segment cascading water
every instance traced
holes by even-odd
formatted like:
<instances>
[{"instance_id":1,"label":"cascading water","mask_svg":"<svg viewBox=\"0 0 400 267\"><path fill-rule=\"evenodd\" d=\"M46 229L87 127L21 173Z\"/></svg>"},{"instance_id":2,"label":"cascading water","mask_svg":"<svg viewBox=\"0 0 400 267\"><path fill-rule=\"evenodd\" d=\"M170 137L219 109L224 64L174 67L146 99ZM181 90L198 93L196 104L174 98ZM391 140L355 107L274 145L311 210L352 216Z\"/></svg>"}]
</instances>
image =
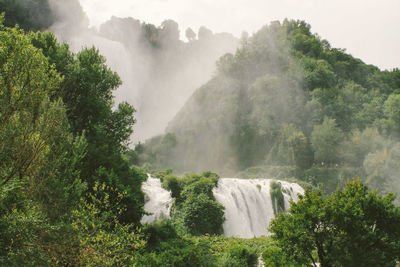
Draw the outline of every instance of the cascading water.
<instances>
[{"instance_id":1,"label":"cascading water","mask_svg":"<svg viewBox=\"0 0 400 267\"><path fill-rule=\"evenodd\" d=\"M221 178L217 187L213 189L214 196L218 202L222 204L225 208L225 214L226 220L223 226L225 236L232 236L244 238L250 238L269 234L267 229L271 220L274 218L274 213L272 201L270 193L270 185L271 179L249 179ZM303 194L304 190L298 184L281 181L276 181L281 183L285 202L285 209L289 209L289 201L291 197L295 201L299 200L297 194Z\"/></svg>"},{"instance_id":2,"label":"cascading water","mask_svg":"<svg viewBox=\"0 0 400 267\"><path fill-rule=\"evenodd\" d=\"M142 185L142 190L145 195L145 201L144 210L149 213L152 213L149 215L144 215L141 221L143 223L150 223L158 220L162 217L169 217L171 207L172 203L171 193L162 187L160 179L151 177L149 174L147 179Z\"/></svg>"},{"instance_id":3,"label":"cascading water","mask_svg":"<svg viewBox=\"0 0 400 267\"><path fill-rule=\"evenodd\" d=\"M275 217L270 191L270 183L274 181L281 184L281 188L284 198L285 210L290 207L289 200L298 201L298 194L304 194L304 189L296 183L291 183L283 181L278 181L270 179L249 179L227 178L221 178L218 183L217 187L213 189L214 198L225 207L225 216L226 220L223 225L224 235L245 238L250 238L269 234L267 229L271 220ZM142 219L142 223L150 223L158 220L163 216L169 217L172 202L171 193L162 188L160 179L151 177L149 174L147 181L143 183L142 188L146 198L144 209L153 215L145 215Z\"/></svg>"}]
</instances>

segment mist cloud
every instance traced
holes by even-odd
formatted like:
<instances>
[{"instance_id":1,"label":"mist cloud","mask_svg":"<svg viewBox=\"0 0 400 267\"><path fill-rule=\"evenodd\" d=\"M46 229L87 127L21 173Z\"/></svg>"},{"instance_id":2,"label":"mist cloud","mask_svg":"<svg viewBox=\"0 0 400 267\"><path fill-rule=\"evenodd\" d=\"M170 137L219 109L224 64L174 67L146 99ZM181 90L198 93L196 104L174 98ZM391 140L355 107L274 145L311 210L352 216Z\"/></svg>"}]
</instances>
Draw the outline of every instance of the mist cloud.
<instances>
[{"instance_id":1,"label":"mist cloud","mask_svg":"<svg viewBox=\"0 0 400 267\"><path fill-rule=\"evenodd\" d=\"M319 33L324 39L328 39L334 47L346 48L348 52L368 63L376 65L381 68L389 68L400 67L400 55L397 51L400 44L400 35L396 34L400 19L397 13L400 9L400 2L396 0L375 1L371 0L338 1L314 0L286 0L282 1L262 0L245 1L241 0L224 0L218 1L202 0L196 1L170 0L166 1L154 0L118 0L114 1L98 0L79 0L90 18L92 25L99 25L113 15L124 17L131 16L158 25L165 19L175 19L183 29L190 27L196 29L203 25L217 32L229 32L239 37L243 30L253 33L269 22L275 20L283 20L284 18L305 20L312 25L313 31Z\"/></svg>"},{"instance_id":2,"label":"mist cloud","mask_svg":"<svg viewBox=\"0 0 400 267\"><path fill-rule=\"evenodd\" d=\"M234 52L238 44L238 40L229 34L210 34L186 43L179 40L179 32L185 32L185 28L179 28L178 24L171 20L164 22L160 25L148 25L134 18L120 18L114 17L97 28L88 28L88 19L79 4L78 0L59 1L53 0L51 3L57 17L57 22L50 28L60 40L68 43L73 51L78 53L82 48L96 46L107 59L107 65L121 77L123 84L114 94L116 103L126 101L133 105L137 111L135 117L137 121L134 128L135 133L132 137L134 142L142 141L153 136L162 134L168 123L175 115L194 91L211 78L216 67L215 63L218 58L228 52Z\"/></svg>"}]
</instances>

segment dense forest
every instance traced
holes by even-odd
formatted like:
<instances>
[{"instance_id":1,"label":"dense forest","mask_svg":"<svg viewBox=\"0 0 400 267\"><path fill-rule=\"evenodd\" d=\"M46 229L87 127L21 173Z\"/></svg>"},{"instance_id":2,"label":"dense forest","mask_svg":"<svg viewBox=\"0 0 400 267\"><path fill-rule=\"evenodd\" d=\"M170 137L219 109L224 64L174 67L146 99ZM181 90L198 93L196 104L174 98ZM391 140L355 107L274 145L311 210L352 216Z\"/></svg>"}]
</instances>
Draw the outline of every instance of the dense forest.
<instances>
[{"instance_id":1,"label":"dense forest","mask_svg":"<svg viewBox=\"0 0 400 267\"><path fill-rule=\"evenodd\" d=\"M0 0L0 48L0 266L257 266L260 258L266 266L330 266L396 266L400 260L400 210L396 196L388 192L400 192L399 182L400 70L382 71L330 46L328 42L311 33L309 25L302 21L287 20L272 23L250 37L244 35L235 54L226 54L217 61L217 71L209 82L197 89L168 127L165 134L137 144L132 151L129 146L135 123L135 107L124 101L115 102L115 92L122 84L120 76L109 67L105 58L95 46L73 51L68 44L58 41L55 34L46 30L57 24L59 9L47 0ZM284 211L283 190L279 182L271 183L272 200L276 205L276 217L269 226L270 236L246 239L223 236L224 208L215 198L213 191L221 179L219 175L236 175L244 178L267 177L297 180L306 190L297 203L291 202L289 211ZM163 56L189 50L192 46L217 45L230 39L229 46L237 41L229 36L215 34L202 27L197 40L194 31L187 29L188 44L178 40L176 23L170 20L158 27L131 19L113 18L99 29L102 35L113 35L113 39L124 38L124 34L112 30L125 23L151 50L156 49ZM145 197L141 184L147 180L149 173L161 180L163 188L170 192L173 199L170 218L164 218L154 223L143 223ZM197 48L180 59L188 58ZM170 59L160 62L167 65ZM79 2L70 0L72 6Z\"/></svg>"}]
</instances>

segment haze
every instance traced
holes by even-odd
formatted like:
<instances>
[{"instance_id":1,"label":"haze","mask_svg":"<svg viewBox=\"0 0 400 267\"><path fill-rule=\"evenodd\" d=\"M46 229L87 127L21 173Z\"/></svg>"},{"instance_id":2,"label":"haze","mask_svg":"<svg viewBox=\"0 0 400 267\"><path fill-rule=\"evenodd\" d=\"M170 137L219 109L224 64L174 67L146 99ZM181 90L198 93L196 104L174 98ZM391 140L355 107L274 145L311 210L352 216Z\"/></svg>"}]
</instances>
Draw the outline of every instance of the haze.
<instances>
[{"instance_id":1,"label":"haze","mask_svg":"<svg viewBox=\"0 0 400 267\"><path fill-rule=\"evenodd\" d=\"M263 0L220 0L216 1L208 0L116 0L112 1L102 0L80 0L81 5L89 17L91 25L97 26L108 19L113 15L120 17L133 17L142 21L158 25L166 19L173 19L179 23L181 30L181 39L187 26L197 30L202 24L216 32L229 32L239 37L242 31L253 33L269 22L275 20L283 20L284 18L305 20L312 25L313 32L317 32L321 37L328 40L334 47L345 48L347 52L369 64L373 64L383 69L392 69L400 66L400 54L397 49L400 45L400 35L398 29L400 22L400 0L384 0L380 1L366 0L354 0L350 1L342 0L329 1L325 0L285 0L281 1Z\"/></svg>"}]
</instances>

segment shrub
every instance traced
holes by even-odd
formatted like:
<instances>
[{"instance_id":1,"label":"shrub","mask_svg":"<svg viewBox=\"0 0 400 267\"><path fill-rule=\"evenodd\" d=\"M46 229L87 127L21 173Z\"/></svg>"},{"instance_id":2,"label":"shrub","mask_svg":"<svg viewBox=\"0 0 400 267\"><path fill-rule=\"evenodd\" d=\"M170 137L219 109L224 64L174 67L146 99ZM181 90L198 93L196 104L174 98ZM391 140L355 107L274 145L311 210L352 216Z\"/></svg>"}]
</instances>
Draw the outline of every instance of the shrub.
<instances>
[{"instance_id":1,"label":"shrub","mask_svg":"<svg viewBox=\"0 0 400 267\"><path fill-rule=\"evenodd\" d=\"M273 206L274 213L275 215L279 213L279 212L283 212L285 209L284 197L282 191L282 187L280 182L271 181L270 186L270 193Z\"/></svg>"},{"instance_id":2,"label":"shrub","mask_svg":"<svg viewBox=\"0 0 400 267\"><path fill-rule=\"evenodd\" d=\"M235 245L227 250L220 259L219 266L224 267L250 267L257 266L258 261L258 257L256 252L252 249L239 245Z\"/></svg>"}]
</instances>

